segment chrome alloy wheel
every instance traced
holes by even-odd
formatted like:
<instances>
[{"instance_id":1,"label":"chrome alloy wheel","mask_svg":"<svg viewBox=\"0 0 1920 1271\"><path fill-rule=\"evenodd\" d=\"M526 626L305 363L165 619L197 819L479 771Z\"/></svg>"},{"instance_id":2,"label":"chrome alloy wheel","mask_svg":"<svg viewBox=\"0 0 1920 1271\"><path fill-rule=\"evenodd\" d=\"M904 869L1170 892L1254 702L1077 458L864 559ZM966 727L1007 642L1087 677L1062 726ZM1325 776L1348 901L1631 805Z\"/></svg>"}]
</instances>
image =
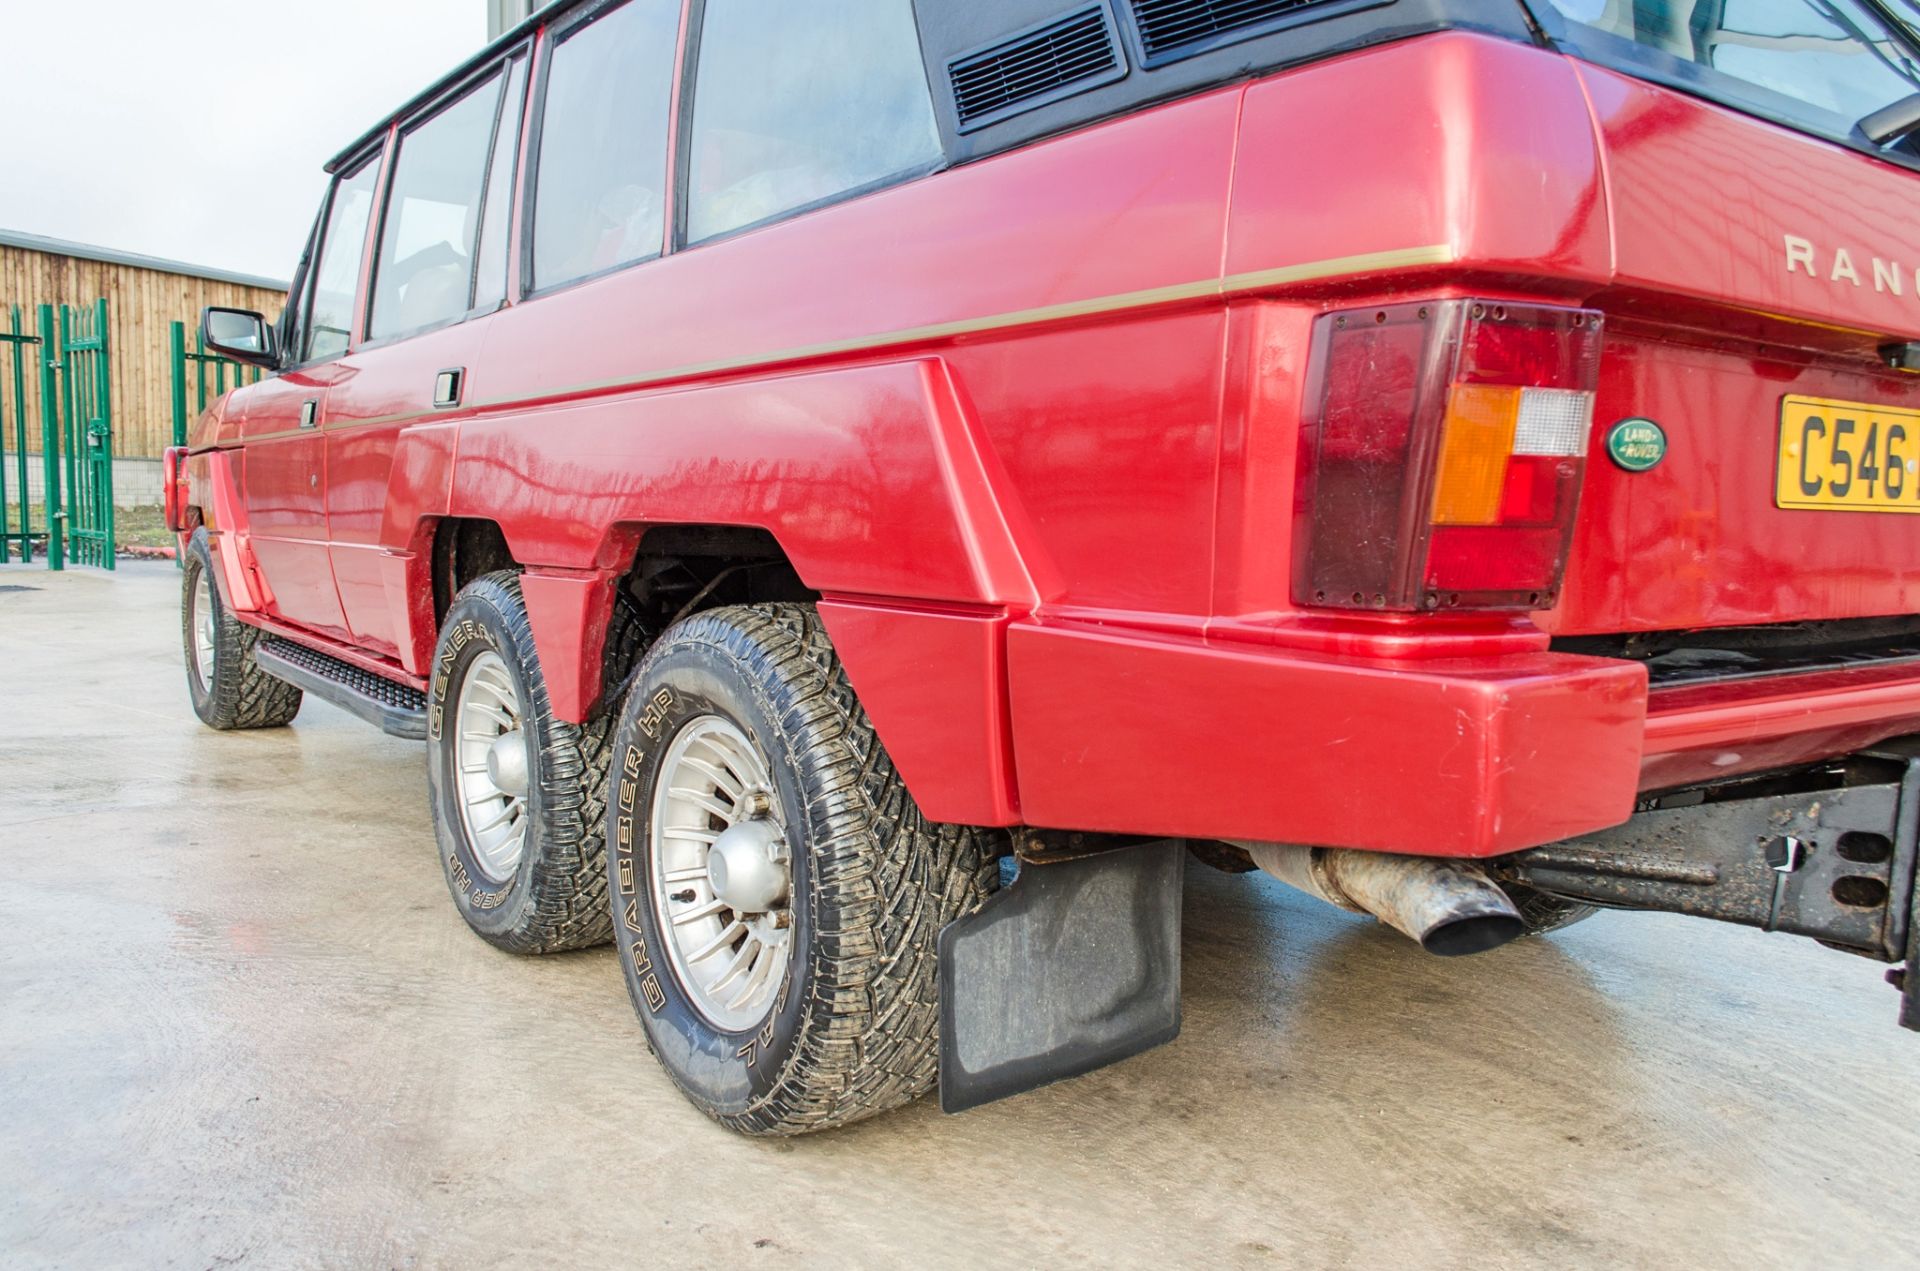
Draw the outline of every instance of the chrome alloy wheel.
<instances>
[{"instance_id":1,"label":"chrome alloy wheel","mask_svg":"<svg viewBox=\"0 0 1920 1271\"><path fill-rule=\"evenodd\" d=\"M512 880L524 855L529 822L527 799L530 781L530 756L522 711L508 667L498 654L488 649L477 654L468 665L458 688L454 723L457 737L456 778L462 825L476 863L489 880L498 883Z\"/></svg>"},{"instance_id":2,"label":"chrome alloy wheel","mask_svg":"<svg viewBox=\"0 0 1920 1271\"><path fill-rule=\"evenodd\" d=\"M731 1032L751 1029L765 1017L784 981L792 944L792 917L789 903L791 850L779 818L770 770L758 747L733 723L713 714L691 719L677 735L658 769L650 812L649 856L654 908L676 977L698 1011L715 1027Z\"/></svg>"},{"instance_id":3,"label":"chrome alloy wheel","mask_svg":"<svg viewBox=\"0 0 1920 1271\"><path fill-rule=\"evenodd\" d=\"M209 572L203 568L199 573L193 593L189 629L192 643L191 652L194 670L203 690L211 693L214 681L214 653L216 637L216 618Z\"/></svg>"}]
</instances>

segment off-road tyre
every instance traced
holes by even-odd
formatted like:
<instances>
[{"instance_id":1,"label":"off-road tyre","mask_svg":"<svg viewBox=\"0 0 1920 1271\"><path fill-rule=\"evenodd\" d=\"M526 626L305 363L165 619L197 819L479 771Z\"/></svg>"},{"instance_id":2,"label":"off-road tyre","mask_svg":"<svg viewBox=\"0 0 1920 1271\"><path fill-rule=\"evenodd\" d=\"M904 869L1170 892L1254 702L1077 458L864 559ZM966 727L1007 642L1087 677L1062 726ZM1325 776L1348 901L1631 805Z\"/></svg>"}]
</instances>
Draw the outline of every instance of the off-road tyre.
<instances>
[{"instance_id":1,"label":"off-road tyre","mask_svg":"<svg viewBox=\"0 0 1920 1271\"><path fill-rule=\"evenodd\" d=\"M616 712L607 700L585 724L568 723L553 713L517 574L504 570L475 578L455 598L443 622L428 689L428 788L441 865L457 910L476 934L498 948L518 954L542 954L604 945L612 934L607 900L604 832L608 758ZM497 653L510 671L529 737L528 828L523 853L512 878L497 883L480 867L459 814L454 701L463 676L483 649ZM624 595L616 599L603 657L603 677L612 698L643 641L641 623Z\"/></svg>"},{"instance_id":2,"label":"off-road tyre","mask_svg":"<svg viewBox=\"0 0 1920 1271\"><path fill-rule=\"evenodd\" d=\"M652 1050L689 1100L723 1125L750 1136L784 1136L838 1127L911 1101L936 1083L938 1046L937 936L945 925L976 910L996 887L1003 833L929 822L914 803L878 739L812 605L784 603L717 608L672 626L647 653L621 711L608 833L619 952L627 985ZM713 714L733 723L764 753L789 843L791 950L782 984L759 1025L723 1032L700 1013L677 976L653 902L649 841L654 782L677 733L690 722Z\"/></svg>"},{"instance_id":3,"label":"off-road tyre","mask_svg":"<svg viewBox=\"0 0 1920 1271\"><path fill-rule=\"evenodd\" d=\"M253 655L261 634L259 629L240 622L228 608L222 596L206 530L194 530L182 561L182 638L186 677L193 709L205 726L222 731L286 726L301 709L303 691L260 670ZM212 675L204 683L195 659L196 594L204 577L208 584L205 594L212 608Z\"/></svg>"},{"instance_id":4,"label":"off-road tyre","mask_svg":"<svg viewBox=\"0 0 1920 1271\"><path fill-rule=\"evenodd\" d=\"M1508 882L1501 885L1526 925L1525 936L1538 936L1558 931L1591 917L1600 911L1599 907L1559 897L1521 884Z\"/></svg>"}]
</instances>

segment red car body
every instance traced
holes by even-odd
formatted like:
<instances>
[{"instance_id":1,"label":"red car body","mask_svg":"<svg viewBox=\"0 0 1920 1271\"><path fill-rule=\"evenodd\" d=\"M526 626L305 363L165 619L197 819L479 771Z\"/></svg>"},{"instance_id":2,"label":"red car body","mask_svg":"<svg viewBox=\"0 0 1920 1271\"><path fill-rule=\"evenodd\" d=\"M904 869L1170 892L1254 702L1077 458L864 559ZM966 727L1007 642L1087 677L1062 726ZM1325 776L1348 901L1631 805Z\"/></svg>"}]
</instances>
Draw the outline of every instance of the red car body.
<instances>
[{"instance_id":1,"label":"red car body","mask_svg":"<svg viewBox=\"0 0 1920 1271\"><path fill-rule=\"evenodd\" d=\"M1390 43L1198 93L699 246L547 295L414 338L365 349L364 312L344 358L237 390L195 426L176 524L209 530L227 603L242 619L414 688L425 687L437 635L433 540L448 517L496 524L516 562L556 713L580 721L601 706L600 654L615 590L648 532L667 526L749 526L770 533L808 588L889 753L928 816L951 822L1493 856L1624 822L1644 792L1813 761L1920 728L1920 667L1909 660L1651 689L1641 662L1549 647L1569 637L1860 618L1920 612L1920 535L1908 516L1782 510L1773 499L1779 401L1788 394L1920 408L1920 377L1891 370L1876 350L1920 335L1920 240L1911 170L1544 48L1453 30ZM1545 611L1386 614L1301 606L1293 597L1297 472L1314 322L1334 310L1463 297L1600 310L1607 320L1594 433L1630 415L1662 420L1673 445L1663 465L1631 474L1591 447L1562 588ZM464 405L433 409L436 373L466 368Z\"/></svg>"}]
</instances>

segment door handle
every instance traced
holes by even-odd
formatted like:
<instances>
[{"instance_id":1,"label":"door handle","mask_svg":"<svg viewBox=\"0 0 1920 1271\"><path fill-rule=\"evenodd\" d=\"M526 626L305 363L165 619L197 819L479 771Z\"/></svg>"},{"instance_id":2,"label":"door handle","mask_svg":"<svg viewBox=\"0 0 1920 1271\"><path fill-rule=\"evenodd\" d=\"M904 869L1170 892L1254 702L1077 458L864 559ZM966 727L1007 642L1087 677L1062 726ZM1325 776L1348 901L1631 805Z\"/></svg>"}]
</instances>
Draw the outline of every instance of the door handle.
<instances>
[{"instance_id":1,"label":"door handle","mask_svg":"<svg viewBox=\"0 0 1920 1271\"><path fill-rule=\"evenodd\" d=\"M436 375L433 402L435 409L447 409L456 407L460 404L464 382L464 367L443 368Z\"/></svg>"},{"instance_id":2,"label":"door handle","mask_svg":"<svg viewBox=\"0 0 1920 1271\"><path fill-rule=\"evenodd\" d=\"M318 421L317 416L318 399L307 399L302 402L300 413L299 427L304 429L316 427Z\"/></svg>"}]
</instances>

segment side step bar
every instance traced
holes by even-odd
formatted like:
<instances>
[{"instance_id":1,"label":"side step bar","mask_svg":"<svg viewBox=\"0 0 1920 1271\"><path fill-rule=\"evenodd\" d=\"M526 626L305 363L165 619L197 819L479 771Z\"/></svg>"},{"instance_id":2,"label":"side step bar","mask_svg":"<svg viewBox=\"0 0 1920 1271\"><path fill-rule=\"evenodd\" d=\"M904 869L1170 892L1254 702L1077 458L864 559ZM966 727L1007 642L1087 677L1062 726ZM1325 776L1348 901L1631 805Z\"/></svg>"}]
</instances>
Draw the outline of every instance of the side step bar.
<instances>
[{"instance_id":1,"label":"side step bar","mask_svg":"<svg viewBox=\"0 0 1920 1271\"><path fill-rule=\"evenodd\" d=\"M385 678L279 636L263 635L255 647L255 663L262 671L329 702L377 726L390 735L422 741L428 737L427 698L421 691Z\"/></svg>"}]
</instances>

